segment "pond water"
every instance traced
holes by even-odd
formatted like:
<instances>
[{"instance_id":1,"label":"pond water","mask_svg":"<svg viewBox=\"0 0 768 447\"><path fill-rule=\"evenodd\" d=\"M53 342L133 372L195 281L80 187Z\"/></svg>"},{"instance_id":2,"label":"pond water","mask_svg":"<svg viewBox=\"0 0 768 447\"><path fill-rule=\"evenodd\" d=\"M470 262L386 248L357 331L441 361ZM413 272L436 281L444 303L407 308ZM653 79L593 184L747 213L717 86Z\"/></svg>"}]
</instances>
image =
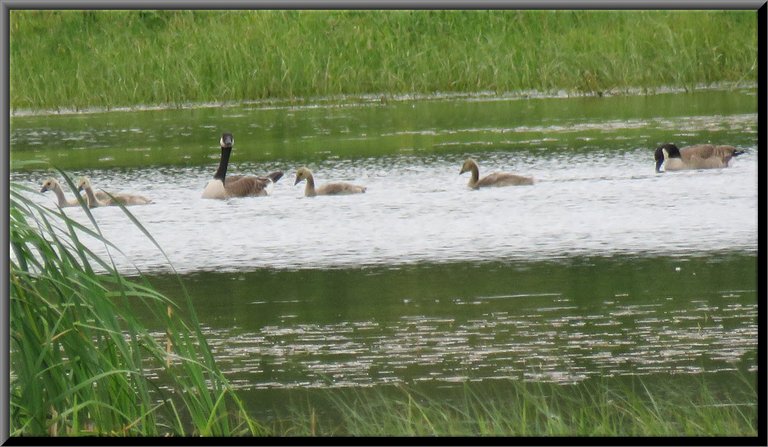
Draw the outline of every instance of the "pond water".
<instances>
[{"instance_id":1,"label":"pond water","mask_svg":"<svg viewBox=\"0 0 768 447\"><path fill-rule=\"evenodd\" d=\"M394 383L453 383L516 380L574 383L595 376L710 374L736 369L757 370L757 100L754 89L647 96L554 98L476 97L261 104L191 109L11 117L11 180L38 188L54 164L73 176L88 175L97 188L147 195L154 204L130 208L163 249L189 290L221 366L239 389L264 399L259 393L287 389L363 387ZM92 210L105 236L123 250L114 257L120 271L147 274L158 288L172 296L179 293L166 258L117 207ZM217 167L219 134L226 130L236 135L229 173L286 172L270 197L214 201L200 199L201 191ZM732 144L746 151L728 169L654 173L653 149L662 142ZM467 188L468 174L458 175L464 158L476 158L482 174L502 170L535 177L535 185L473 191ZM368 186L365 195L303 198L303 184L293 186L296 168L310 166L318 183L341 180ZM87 224L83 210L71 208L66 213ZM54 197L36 194L34 200L53 206ZM87 241L100 254L105 249L94 241Z\"/></svg>"}]
</instances>

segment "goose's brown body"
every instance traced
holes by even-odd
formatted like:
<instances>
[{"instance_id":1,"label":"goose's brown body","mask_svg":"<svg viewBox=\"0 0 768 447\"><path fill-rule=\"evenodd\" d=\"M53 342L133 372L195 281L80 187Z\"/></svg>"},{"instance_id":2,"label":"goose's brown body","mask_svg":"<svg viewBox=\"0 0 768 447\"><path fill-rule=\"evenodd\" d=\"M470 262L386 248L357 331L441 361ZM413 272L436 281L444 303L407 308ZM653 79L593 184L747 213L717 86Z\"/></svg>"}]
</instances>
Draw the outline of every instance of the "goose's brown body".
<instances>
[{"instance_id":1,"label":"goose's brown body","mask_svg":"<svg viewBox=\"0 0 768 447\"><path fill-rule=\"evenodd\" d=\"M461 169L460 174L467 172L471 172L471 176L468 185L470 188L477 189L483 187L500 187L507 186L530 185L534 183L534 178L503 172L496 172L489 174L481 179L479 175L479 168L476 162L472 159L466 159Z\"/></svg>"},{"instance_id":2,"label":"goose's brown body","mask_svg":"<svg viewBox=\"0 0 768 447\"><path fill-rule=\"evenodd\" d=\"M81 177L78 183L78 190L83 190L86 192L86 196L89 208L93 208L101 206L114 206L121 204L125 206L136 205L143 205L153 203L152 200L140 195L127 193L117 194L109 194L103 193L100 195L94 193L92 185L90 181L87 177Z\"/></svg>"},{"instance_id":3,"label":"goose's brown body","mask_svg":"<svg viewBox=\"0 0 768 447\"><path fill-rule=\"evenodd\" d=\"M367 187L344 182L338 182L328 183L316 188L312 172L307 167L302 167L297 170L296 176L295 185L306 179L305 196L309 197L313 197L317 195L344 195L362 193L366 191Z\"/></svg>"},{"instance_id":4,"label":"goose's brown body","mask_svg":"<svg viewBox=\"0 0 768 447\"><path fill-rule=\"evenodd\" d=\"M743 153L743 151L739 151L734 146L724 145L701 144L678 148L675 144L666 143L657 148L654 155L656 163L656 171L661 173L661 166L664 165L664 171L671 171L697 169L716 169L728 167L732 158Z\"/></svg>"},{"instance_id":5,"label":"goose's brown body","mask_svg":"<svg viewBox=\"0 0 768 447\"><path fill-rule=\"evenodd\" d=\"M226 199L236 197L251 197L268 196L273 185L282 177L283 173L279 171L275 171L264 177L243 175L226 175L230 156L234 142L233 134L227 133L223 133L220 141L221 151L221 156L219 166L215 174L213 179L208 182L202 194L202 198L213 199Z\"/></svg>"}]
</instances>

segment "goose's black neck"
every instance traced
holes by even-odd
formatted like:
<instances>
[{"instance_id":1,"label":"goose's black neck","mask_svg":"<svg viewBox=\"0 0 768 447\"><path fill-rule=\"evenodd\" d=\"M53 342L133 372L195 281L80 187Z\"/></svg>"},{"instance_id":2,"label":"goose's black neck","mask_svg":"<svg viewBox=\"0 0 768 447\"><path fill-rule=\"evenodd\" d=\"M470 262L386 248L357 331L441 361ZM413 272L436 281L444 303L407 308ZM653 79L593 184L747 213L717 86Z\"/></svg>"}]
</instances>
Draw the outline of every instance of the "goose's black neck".
<instances>
[{"instance_id":1,"label":"goose's black neck","mask_svg":"<svg viewBox=\"0 0 768 447\"><path fill-rule=\"evenodd\" d=\"M214 175L214 179L218 179L224 182L228 165L228 164L232 149L231 147L221 147L221 156L219 165L217 170Z\"/></svg>"}]
</instances>

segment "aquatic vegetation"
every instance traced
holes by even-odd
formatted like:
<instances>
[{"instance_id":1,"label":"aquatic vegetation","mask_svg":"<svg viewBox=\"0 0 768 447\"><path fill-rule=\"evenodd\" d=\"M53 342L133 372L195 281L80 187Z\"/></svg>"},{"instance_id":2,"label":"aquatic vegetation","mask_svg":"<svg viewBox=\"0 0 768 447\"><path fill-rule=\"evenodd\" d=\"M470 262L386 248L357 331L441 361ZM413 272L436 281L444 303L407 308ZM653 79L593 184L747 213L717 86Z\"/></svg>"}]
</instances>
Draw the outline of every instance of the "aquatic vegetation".
<instances>
[{"instance_id":1,"label":"aquatic vegetation","mask_svg":"<svg viewBox=\"0 0 768 447\"><path fill-rule=\"evenodd\" d=\"M159 293L145 280L128 278L116 271L111 254L120 250L103 238L96 220L83 202L82 210L90 220L92 228L76 222L60 209L54 210L38 205L26 195L32 191L12 182L9 202L10 270L10 432L12 436L51 435L228 435L260 433L260 428L245 412L241 402L217 367L189 302L184 306ZM131 309L142 304L167 331L159 336L150 331ZM82 242L84 238L96 238L111 250L107 258L97 256ZM131 221L151 238L135 217L119 204ZM66 182L74 192L75 186L65 174ZM107 274L95 274L95 270L106 270Z\"/></svg>"},{"instance_id":2,"label":"aquatic vegetation","mask_svg":"<svg viewBox=\"0 0 768 447\"><path fill-rule=\"evenodd\" d=\"M468 383L439 400L413 386L399 386L329 392L313 398L297 398L288 412L279 416L273 423L274 431L285 435L340 436L643 436L757 436L757 399L754 376L743 372L734 372L730 374L733 385L727 392L717 388L711 380L703 376L693 378L668 376L666 380L644 380L640 378L605 378L572 385L500 381L489 387Z\"/></svg>"}]
</instances>

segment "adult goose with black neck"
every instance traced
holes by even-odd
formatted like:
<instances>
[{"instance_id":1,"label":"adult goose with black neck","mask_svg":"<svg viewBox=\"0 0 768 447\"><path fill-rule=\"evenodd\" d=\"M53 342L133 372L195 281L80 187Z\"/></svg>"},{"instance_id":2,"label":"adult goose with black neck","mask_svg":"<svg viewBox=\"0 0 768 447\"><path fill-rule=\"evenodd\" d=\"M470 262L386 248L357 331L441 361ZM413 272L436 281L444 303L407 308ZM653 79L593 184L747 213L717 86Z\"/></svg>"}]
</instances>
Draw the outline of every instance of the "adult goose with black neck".
<instances>
[{"instance_id":1,"label":"adult goose with black neck","mask_svg":"<svg viewBox=\"0 0 768 447\"><path fill-rule=\"evenodd\" d=\"M724 145L701 144L678 148L675 144L669 143L664 143L655 150L654 156L656 164L656 173L664 172L660 169L664 166L664 171L688 170L703 169L716 169L728 167L732 158L744 153L733 146Z\"/></svg>"},{"instance_id":2,"label":"adult goose with black neck","mask_svg":"<svg viewBox=\"0 0 768 447\"><path fill-rule=\"evenodd\" d=\"M271 191L275 183L282 177L283 173L279 171L273 172L264 177L251 176L245 175L237 175L227 176L228 165L234 143L234 138L232 134L227 132L222 134L220 141L221 153L220 163L217 170L214 175L213 179L208 182L202 194L202 198L211 199L226 199L234 197L268 196Z\"/></svg>"}]
</instances>

